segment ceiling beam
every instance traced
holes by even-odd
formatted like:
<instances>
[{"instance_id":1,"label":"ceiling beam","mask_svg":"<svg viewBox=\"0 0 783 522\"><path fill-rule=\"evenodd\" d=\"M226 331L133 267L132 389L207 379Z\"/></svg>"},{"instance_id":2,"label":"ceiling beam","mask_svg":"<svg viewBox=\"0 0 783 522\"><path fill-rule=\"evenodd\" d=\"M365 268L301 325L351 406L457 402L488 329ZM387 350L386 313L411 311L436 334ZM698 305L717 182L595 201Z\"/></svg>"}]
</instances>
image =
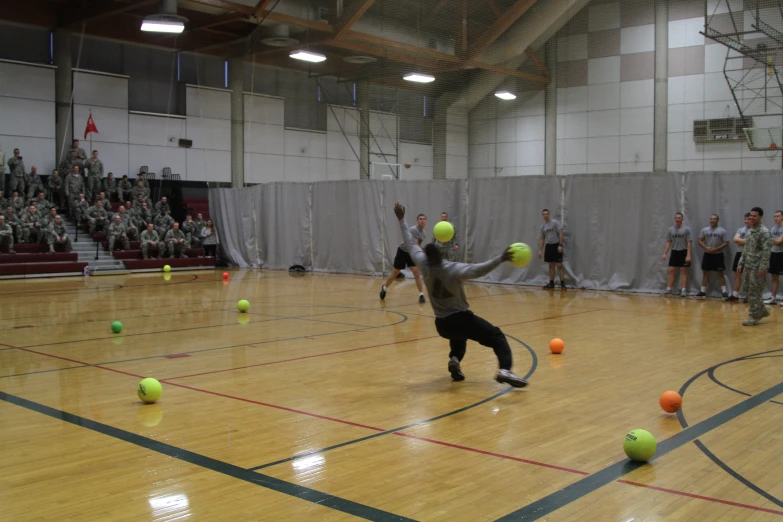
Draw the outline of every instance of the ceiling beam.
<instances>
[{"instance_id":1,"label":"ceiling beam","mask_svg":"<svg viewBox=\"0 0 783 522\"><path fill-rule=\"evenodd\" d=\"M370 7L374 4L375 0L354 0L347 8L335 25L333 38L336 40L342 38Z\"/></svg>"},{"instance_id":2,"label":"ceiling beam","mask_svg":"<svg viewBox=\"0 0 783 522\"><path fill-rule=\"evenodd\" d=\"M486 0L486 2L489 7L497 17L503 16L503 12L494 1L495 0Z\"/></svg>"},{"instance_id":3,"label":"ceiling beam","mask_svg":"<svg viewBox=\"0 0 783 522\"><path fill-rule=\"evenodd\" d=\"M119 4L115 2L105 5L99 9L87 9L74 12L68 11L70 15L60 20L58 24L59 27L66 27L93 22L110 17L114 16L139 8L158 3L158 0L140 0L135 2Z\"/></svg>"},{"instance_id":4,"label":"ceiling beam","mask_svg":"<svg viewBox=\"0 0 783 522\"><path fill-rule=\"evenodd\" d=\"M550 83L550 78L520 71L511 68L488 64L473 60L468 62L467 61L467 66L472 66L477 68L510 76L516 77L547 85Z\"/></svg>"},{"instance_id":5,"label":"ceiling beam","mask_svg":"<svg viewBox=\"0 0 783 522\"><path fill-rule=\"evenodd\" d=\"M457 63L462 60L457 56L445 53L435 50L412 45L376 36L369 34L352 31L348 31L346 38L352 40L357 40L366 43L407 52L410 53L409 60L419 59L425 57L435 60Z\"/></svg>"},{"instance_id":6,"label":"ceiling beam","mask_svg":"<svg viewBox=\"0 0 783 522\"><path fill-rule=\"evenodd\" d=\"M468 57L467 62L477 57L493 43L537 1L535 0L516 0L512 6L499 18L495 22L494 24L478 37L471 47Z\"/></svg>"},{"instance_id":7,"label":"ceiling beam","mask_svg":"<svg viewBox=\"0 0 783 522\"><path fill-rule=\"evenodd\" d=\"M190 28L186 29L185 33L195 32L208 29L229 23L243 20L247 15L232 12L230 13L226 13L215 17L208 21L198 24L191 25Z\"/></svg>"},{"instance_id":8,"label":"ceiling beam","mask_svg":"<svg viewBox=\"0 0 783 522\"><path fill-rule=\"evenodd\" d=\"M544 64L533 50L531 47L525 50L525 54L534 64L541 74L547 78L550 78L550 71L546 65Z\"/></svg>"},{"instance_id":9,"label":"ceiling beam","mask_svg":"<svg viewBox=\"0 0 783 522\"><path fill-rule=\"evenodd\" d=\"M333 33L334 31L334 27L328 23L314 20L310 20L274 11L265 11L261 17L266 20L304 27L315 31Z\"/></svg>"},{"instance_id":10,"label":"ceiling beam","mask_svg":"<svg viewBox=\"0 0 783 522\"><path fill-rule=\"evenodd\" d=\"M226 0L189 0L191 2L217 8L253 16L257 13L255 7Z\"/></svg>"},{"instance_id":11,"label":"ceiling beam","mask_svg":"<svg viewBox=\"0 0 783 522\"><path fill-rule=\"evenodd\" d=\"M388 59L396 62L414 65L429 68L439 68L440 62L426 58L413 56L410 52L393 49L383 48L361 42L342 40L330 40L324 43L330 47L342 49L359 53Z\"/></svg>"},{"instance_id":12,"label":"ceiling beam","mask_svg":"<svg viewBox=\"0 0 783 522\"><path fill-rule=\"evenodd\" d=\"M254 9L254 16L260 17L263 13L268 5L271 1L272 0L259 0L256 4L255 8Z\"/></svg>"}]
</instances>

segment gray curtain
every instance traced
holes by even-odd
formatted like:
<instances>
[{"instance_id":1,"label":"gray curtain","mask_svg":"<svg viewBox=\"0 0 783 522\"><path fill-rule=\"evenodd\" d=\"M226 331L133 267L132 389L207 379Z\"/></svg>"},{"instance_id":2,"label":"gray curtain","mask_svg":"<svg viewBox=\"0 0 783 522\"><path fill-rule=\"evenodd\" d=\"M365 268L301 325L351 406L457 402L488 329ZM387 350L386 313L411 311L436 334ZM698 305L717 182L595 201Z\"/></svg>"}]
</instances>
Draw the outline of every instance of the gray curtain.
<instances>
[{"instance_id":1,"label":"gray curtain","mask_svg":"<svg viewBox=\"0 0 783 522\"><path fill-rule=\"evenodd\" d=\"M309 183L275 183L243 189L210 189L210 209L219 234L223 256L233 264L244 267L286 268L294 263L309 266L316 271L375 275L387 274L401 239L393 209L395 200L407 206L407 221L412 227L419 212L428 215L427 238L444 210L457 228L461 260L478 263L501 253L512 242L528 243L535 254L531 263L522 269L505 264L481 280L489 282L541 285L548 281L548 266L536 256L543 207L564 224L566 278L569 285L592 289L635 291L657 291L665 286L667 263L661 259L667 231L672 224L674 212L682 211L694 235L694 253L689 286L693 291L699 286L701 253L696 241L699 231L708 224L710 213L718 213L731 238L742 223L743 214L756 205L766 209L765 223L771 227L773 212L783 205L777 201L783 191L781 171L752 172L640 173L602 175L538 176L459 180L395 181L362 180ZM733 243L726 260L729 267L735 251Z\"/></svg>"}]
</instances>

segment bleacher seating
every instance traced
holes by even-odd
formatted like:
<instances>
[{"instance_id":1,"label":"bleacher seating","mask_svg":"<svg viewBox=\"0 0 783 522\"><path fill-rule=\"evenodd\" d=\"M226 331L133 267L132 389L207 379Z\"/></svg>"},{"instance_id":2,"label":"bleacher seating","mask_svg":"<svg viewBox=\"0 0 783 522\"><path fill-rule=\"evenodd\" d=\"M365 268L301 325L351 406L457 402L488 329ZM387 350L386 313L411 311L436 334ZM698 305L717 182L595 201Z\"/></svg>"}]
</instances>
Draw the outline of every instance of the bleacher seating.
<instances>
[{"instance_id":1,"label":"bleacher seating","mask_svg":"<svg viewBox=\"0 0 783 522\"><path fill-rule=\"evenodd\" d=\"M205 197L183 197L184 204L187 212L191 214L195 219L197 214L201 213L204 220L210 219L209 208L209 199Z\"/></svg>"},{"instance_id":2,"label":"bleacher seating","mask_svg":"<svg viewBox=\"0 0 783 522\"><path fill-rule=\"evenodd\" d=\"M78 254L73 252L69 253L49 253L47 244L17 244L14 249L18 254L0 254L0 276L19 275L83 273L84 269L88 263L84 262L78 262Z\"/></svg>"}]
</instances>

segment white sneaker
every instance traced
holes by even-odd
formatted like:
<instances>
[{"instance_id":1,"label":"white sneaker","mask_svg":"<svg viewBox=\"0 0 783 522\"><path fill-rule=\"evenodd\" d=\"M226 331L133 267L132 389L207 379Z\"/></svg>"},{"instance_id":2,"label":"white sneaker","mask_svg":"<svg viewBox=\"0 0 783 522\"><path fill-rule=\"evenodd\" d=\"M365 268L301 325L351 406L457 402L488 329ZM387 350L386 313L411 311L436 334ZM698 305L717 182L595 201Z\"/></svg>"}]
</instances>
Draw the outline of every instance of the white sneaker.
<instances>
[{"instance_id":1,"label":"white sneaker","mask_svg":"<svg viewBox=\"0 0 783 522\"><path fill-rule=\"evenodd\" d=\"M764 304L767 305L774 305L777 303L775 298L773 297L770 298L764 301Z\"/></svg>"}]
</instances>

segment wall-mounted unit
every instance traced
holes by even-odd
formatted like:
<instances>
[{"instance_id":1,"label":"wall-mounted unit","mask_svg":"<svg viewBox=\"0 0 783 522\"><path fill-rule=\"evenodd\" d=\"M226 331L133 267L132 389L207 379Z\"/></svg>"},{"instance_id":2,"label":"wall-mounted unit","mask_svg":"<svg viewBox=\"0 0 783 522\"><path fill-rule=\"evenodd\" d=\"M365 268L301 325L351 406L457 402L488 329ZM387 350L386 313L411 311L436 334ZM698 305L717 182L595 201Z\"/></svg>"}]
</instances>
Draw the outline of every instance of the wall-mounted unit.
<instances>
[{"instance_id":1,"label":"wall-mounted unit","mask_svg":"<svg viewBox=\"0 0 783 522\"><path fill-rule=\"evenodd\" d=\"M693 136L694 142L701 143L709 143L738 141L743 142L746 138L743 129L748 128L753 126L753 122L751 117L732 117L704 120L695 120L693 126Z\"/></svg>"}]
</instances>

